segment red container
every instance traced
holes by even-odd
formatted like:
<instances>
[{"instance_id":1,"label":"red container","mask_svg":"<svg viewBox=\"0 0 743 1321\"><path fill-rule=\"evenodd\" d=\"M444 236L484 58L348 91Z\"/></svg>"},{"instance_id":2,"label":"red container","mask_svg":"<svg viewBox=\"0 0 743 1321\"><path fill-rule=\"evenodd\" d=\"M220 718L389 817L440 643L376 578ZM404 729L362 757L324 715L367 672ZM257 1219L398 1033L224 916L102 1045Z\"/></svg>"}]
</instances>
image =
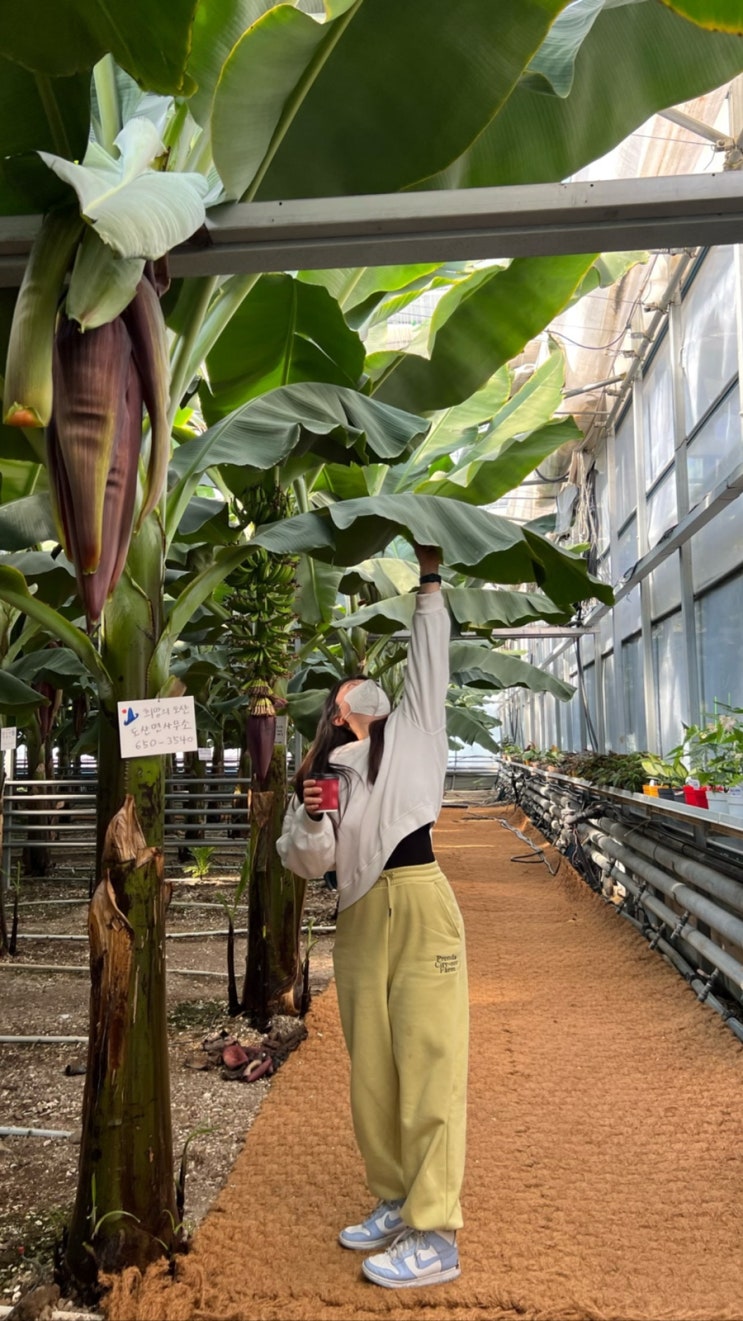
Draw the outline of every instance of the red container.
<instances>
[{"instance_id":1,"label":"red container","mask_svg":"<svg viewBox=\"0 0 743 1321\"><path fill-rule=\"evenodd\" d=\"M311 778L319 782L322 793L320 808L321 811L327 811L338 810L339 806L339 777L333 774L326 773L324 774L317 774Z\"/></svg>"},{"instance_id":2,"label":"red container","mask_svg":"<svg viewBox=\"0 0 743 1321\"><path fill-rule=\"evenodd\" d=\"M687 805L700 808L708 809L709 805L706 790L705 788L696 788L688 784L684 786L684 800Z\"/></svg>"}]
</instances>

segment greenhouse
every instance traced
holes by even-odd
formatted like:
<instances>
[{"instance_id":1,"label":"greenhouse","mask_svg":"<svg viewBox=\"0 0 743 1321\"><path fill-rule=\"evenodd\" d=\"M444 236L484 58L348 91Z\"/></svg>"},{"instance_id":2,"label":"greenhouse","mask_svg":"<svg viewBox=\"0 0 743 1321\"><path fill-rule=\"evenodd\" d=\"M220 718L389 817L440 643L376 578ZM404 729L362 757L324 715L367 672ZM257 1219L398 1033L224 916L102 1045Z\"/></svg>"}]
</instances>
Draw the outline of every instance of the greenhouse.
<instances>
[{"instance_id":1,"label":"greenhouse","mask_svg":"<svg viewBox=\"0 0 743 1321\"><path fill-rule=\"evenodd\" d=\"M743 1076L743 693L738 664L743 614L743 0L161 0L29 2L0 13L0 1320L310 1321L418 1315L437 1321L720 1321L742 1317L740 1099Z\"/></svg>"}]
</instances>

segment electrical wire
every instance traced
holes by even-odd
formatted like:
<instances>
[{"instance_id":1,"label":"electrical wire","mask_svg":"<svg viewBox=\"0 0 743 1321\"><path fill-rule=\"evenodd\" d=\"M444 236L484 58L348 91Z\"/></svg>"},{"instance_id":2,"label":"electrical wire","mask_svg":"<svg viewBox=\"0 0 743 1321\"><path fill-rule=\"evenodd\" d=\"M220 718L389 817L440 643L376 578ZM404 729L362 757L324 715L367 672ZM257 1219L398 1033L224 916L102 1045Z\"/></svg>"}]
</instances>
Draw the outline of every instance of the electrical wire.
<instances>
[{"instance_id":1,"label":"electrical wire","mask_svg":"<svg viewBox=\"0 0 743 1321\"><path fill-rule=\"evenodd\" d=\"M627 329L625 325L617 336L605 344L597 345L590 345L576 341L563 332L551 329L550 333L552 337L563 340L568 343L583 350L600 352L613 347L620 343L626 337Z\"/></svg>"}]
</instances>

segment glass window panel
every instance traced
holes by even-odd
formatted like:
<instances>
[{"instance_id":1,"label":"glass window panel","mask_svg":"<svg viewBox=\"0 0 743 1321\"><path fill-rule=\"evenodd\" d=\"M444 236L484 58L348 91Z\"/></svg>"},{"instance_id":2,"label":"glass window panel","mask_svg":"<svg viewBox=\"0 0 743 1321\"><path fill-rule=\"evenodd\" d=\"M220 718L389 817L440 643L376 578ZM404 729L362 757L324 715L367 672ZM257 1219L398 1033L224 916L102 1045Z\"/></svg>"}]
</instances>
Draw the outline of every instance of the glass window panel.
<instances>
[{"instance_id":1,"label":"glass window panel","mask_svg":"<svg viewBox=\"0 0 743 1321\"><path fill-rule=\"evenodd\" d=\"M521 736L517 741L521 747L526 747L531 741L531 707L529 702L525 701L521 711L521 721L520 728Z\"/></svg>"},{"instance_id":2,"label":"glass window panel","mask_svg":"<svg viewBox=\"0 0 743 1321\"><path fill-rule=\"evenodd\" d=\"M680 606L681 597L680 567L678 554L674 552L655 570L649 576L651 614L654 619Z\"/></svg>"},{"instance_id":3,"label":"glass window panel","mask_svg":"<svg viewBox=\"0 0 743 1321\"><path fill-rule=\"evenodd\" d=\"M743 458L743 447L741 440L740 391L737 384L689 443L687 450L687 464L690 508L694 506L702 497L713 489Z\"/></svg>"},{"instance_id":4,"label":"glass window panel","mask_svg":"<svg viewBox=\"0 0 743 1321\"><path fill-rule=\"evenodd\" d=\"M639 557L638 543L637 520L635 516L618 538L615 560L617 579L621 579L636 564Z\"/></svg>"},{"instance_id":5,"label":"glass window panel","mask_svg":"<svg viewBox=\"0 0 743 1321\"><path fill-rule=\"evenodd\" d=\"M672 468L654 490L647 503L648 545L650 549L659 542L665 532L677 522L677 508L675 474Z\"/></svg>"},{"instance_id":6,"label":"glass window panel","mask_svg":"<svg viewBox=\"0 0 743 1321\"><path fill-rule=\"evenodd\" d=\"M670 362L670 343L667 335L661 343L643 380L642 393L644 430L645 476L648 488L673 458L674 448L673 397L673 386Z\"/></svg>"},{"instance_id":7,"label":"glass window panel","mask_svg":"<svg viewBox=\"0 0 743 1321\"><path fill-rule=\"evenodd\" d=\"M743 672L741 668L741 620L743 616L743 574L705 594L696 603L696 631L702 705L705 711L712 711L716 700L735 706L743 706Z\"/></svg>"},{"instance_id":8,"label":"glass window panel","mask_svg":"<svg viewBox=\"0 0 743 1321\"><path fill-rule=\"evenodd\" d=\"M537 748L543 748L545 745L543 714L543 694L534 697L533 708L533 741Z\"/></svg>"},{"instance_id":9,"label":"glass window panel","mask_svg":"<svg viewBox=\"0 0 743 1321\"><path fill-rule=\"evenodd\" d=\"M543 744L542 726L541 715L542 705L537 696L535 694L531 699L530 703L531 709L531 719L532 741L537 748L540 748Z\"/></svg>"},{"instance_id":10,"label":"glass window panel","mask_svg":"<svg viewBox=\"0 0 743 1321\"><path fill-rule=\"evenodd\" d=\"M640 636L626 640L622 645L623 684L624 688L623 699L625 731L623 736L618 736L619 750L627 752L646 750L646 731L644 689L643 685L641 641Z\"/></svg>"},{"instance_id":11,"label":"glass window panel","mask_svg":"<svg viewBox=\"0 0 743 1321\"><path fill-rule=\"evenodd\" d=\"M632 409L630 406L615 434L613 451L614 455L617 523L620 528L636 507L636 494L634 448L634 425Z\"/></svg>"},{"instance_id":12,"label":"glass window panel","mask_svg":"<svg viewBox=\"0 0 743 1321\"><path fill-rule=\"evenodd\" d=\"M596 515L596 545L599 556L608 549L610 537L610 520L609 491L606 447L602 447L595 460L595 493Z\"/></svg>"},{"instance_id":13,"label":"glass window panel","mask_svg":"<svg viewBox=\"0 0 743 1321\"><path fill-rule=\"evenodd\" d=\"M626 638L636 633L640 627L641 621L641 612L640 589L638 584L628 594L620 599L615 606L614 610L620 637Z\"/></svg>"},{"instance_id":14,"label":"glass window panel","mask_svg":"<svg viewBox=\"0 0 743 1321\"><path fill-rule=\"evenodd\" d=\"M615 671L614 654L611 652L604 657L603 676L603 692L602 696L604 711L605 737L607 749L616 751L620 749L619 737L620 735L617 704L615 697Z\"/></svg>"},{"instance_id":15,"label":"glass window panel","mask_svg":"<svg viewBox=\"0 0 743 1321\"><path fill-rule=\"evenodd\" d=\"M659 752L662 756L683 740L682 720L688 719L686 667L682 620L680 610L652 627L653 663L653 684L660 744Z\"/></svg>"},{"instance_id":16,"label":"glass window panel","mask_svg":"<svg viewBox=\"0 0 743 1321\"><path fill-rule=\"evenodd\" d=\"M602 653L612 649L613 645L613 629L611 612L609 612L599 621L599 645Z\"/></svg>"},{"instance_id":17,"label":"glass window panel","mask_svg":"<svg viewBox=\"0 0 743 1321\"><path fill-rule=\"evenodd\" d=\"M545 746L551 747L557 744L557 726L555 708L555 698L550 695L545 695Z\"/></svg>"},{"instance_id":18,"label":"glass window panel","mask_svg":"<svg viewBox=\"0 0 743 1321\"><path fill-rule=\"evenodd\" d=\"M580 698L577 690L578 682L576 670L572 670L568 681L575 687L576 691L568 706L566 714L566 728L568 732L568 750L575 751L581 748L580 725Z\"/></svg>"},{"instance_id":19,"label":"glass window panel","mask_svg":"<svg viewBox=\"0 0 743 1321\"><path fill-rule=\"evenodd\" d=\"M743 562L743 499L739 496L694 536L691 543L692 548L693 584L695 593L702 591L706 586L735 569Z\"/></svg>"},{"instance_id":20,"label":"glass window panel","mask_svg":"<svg viewBox=\"0 0 743 1321\"><path fill-rule=\"evenodd\" d=\"M596 682L595 666L592 662L583 669L586 700L593 730L592 735L588 727L588 720L586 724L585 745L588 749L594 747L597 734Z\"/></svg>"},{"instance_id":21,"label":"glass window panel","mask_svg":"<svg viewBox=\"0 0 743 1321\"><path fill-rule=\"evenodd\" d=\"M611 585L613 581L612 574L612 560L610 552L606 551L599 559L594 570L595 575L603 582Z\"/></svg>"},{"instance_id":22,"label":"glass window panel","mask_svg":"<svg viewBox=\"0 0 743 1321\"><path fill-rule=\"evenodd\" d=\"M686 411L685 424L687 434L726 385L737 374L736 317L737 297L735 267L732 247L717 247L708 252L681 306L682 341L681 356Z\"/></svg>"}]
</instances>

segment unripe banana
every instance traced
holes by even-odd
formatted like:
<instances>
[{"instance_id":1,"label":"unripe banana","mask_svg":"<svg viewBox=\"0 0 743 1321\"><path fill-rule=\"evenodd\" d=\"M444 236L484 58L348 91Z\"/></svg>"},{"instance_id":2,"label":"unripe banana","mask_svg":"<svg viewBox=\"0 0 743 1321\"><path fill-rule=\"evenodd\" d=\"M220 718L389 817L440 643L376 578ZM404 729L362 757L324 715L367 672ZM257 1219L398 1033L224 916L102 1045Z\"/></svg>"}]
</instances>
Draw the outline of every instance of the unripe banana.
<instances>
[{"instance_id":1,"label":"unripe banana","mask_svg":"<svg viewBox=\"0 0 743 1321\"><path fill-rule=\"evenodd\" d=\"M31 251L15 307L6 360L3 417L7 425L28 428L42 428L50 422L53 403L52 363L57 309L64 279L72 259L82 226L78 212L51 212L45 219Z\"/></svg>"},{"instance_id":2,"label":"unripe banana","mask_svg":"<svg viewBox=\"0 0 743 1321\"><path fill-rule=\"evenodd\" d=\"M170 388L170 367L166 328L158 296L150 277L150 269L140 281L135 297L122 314L131 338L134 361L141 380L144 403L150 419L151 437L146 489L138 521L138 527L158 503L164 487L171 451L171 436L168 418L168 408Z\"/></svg>"}]
</instances>

